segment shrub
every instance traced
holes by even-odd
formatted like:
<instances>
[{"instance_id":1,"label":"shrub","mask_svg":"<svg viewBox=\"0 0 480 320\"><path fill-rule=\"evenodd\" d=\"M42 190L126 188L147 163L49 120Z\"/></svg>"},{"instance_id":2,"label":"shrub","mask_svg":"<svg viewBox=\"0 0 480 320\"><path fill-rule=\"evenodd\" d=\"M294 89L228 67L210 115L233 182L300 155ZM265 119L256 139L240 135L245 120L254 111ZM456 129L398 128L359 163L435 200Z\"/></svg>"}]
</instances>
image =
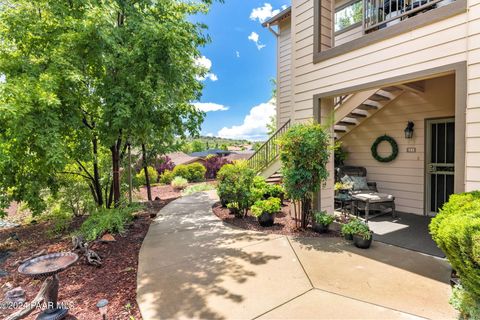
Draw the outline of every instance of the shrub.
<instances>
[{"instance_id":1,"label":"shrub","mask_svg":"<svg viewBox=\"0 0 480 320\"><path fill-rule=\"evenodd\" d=\"M278 198L270 197L269 199L265 200L259 200L254 203L254 205L252 205L251 210L252 215L258 218L259 217L263 214L273 214L279 212L281 209L281 200Z\"/></svg>"},{"instance_id":2,"label":"shrub","mask_svg":"<svg viewBox=\"0 0 480 320\"><path fill-rule=\"evenodd\" d=\"M133 220L133 213L139 210L140 206L136 205L122 208L110 209L106 209L104 208L98 209L87 218L80 227L80 234L88 241L92 241L106 233L123 233L125 229L126 224Z\"/></svg>"},{"instance_id":3,"label":"shrub","mask_svg":"<svg viewBox=\"0 0 480 320\"><path fill-rule=\"evenodd\" d=\"M300 215L302 228L306 228L311 212L311 206L313 194L319 191L322 185L328 177L328 171L326 167L330 157L331 152L330 143L330 136L327 130L318 124L298 124L289 128L280 138L278 142L280 147L280 157L282 164L283 183L290 198L294 200L300 200L302 204Z\"/></svg>"},{"instance_id":4,"label":"shrub","mask_svg":"<svg viewBox=\"0 0 480 320\"><path fill-rule=\"evenodd\" d=\"M329 226L334 220L334 216L330 215L325 211L316 211L318 212L314 212L314 221L318 224L326 226Z\"/></svg>"},{"instance_id":5,"label":"shrub","mask_svg":"<svg viewBox=\"0 0 480 320\"><path fill-rule=\"evenodd\" d=\"M264 196L267 197L273 197L283 199L284 197L285 192L284 188L280 185L276 184L267 184L267 188Z\"/></svg>"},{"instance_id":6,"label":"shrub","mask_svg":"<svg viewBox=\"0 0 480 320\"><path fill-rule=\"evenodd\" d=\"M255 171L248 167L247 161L238 161L233 164L228 164L222 167L218 173L217 178L218 182L217 191L220 198L237 216L242 215L244 216L255 200L253 189L253 185L255 176Z\"/></svg>"},{"instance_id":7,"label":"shrub","mask_svg":"<svg viewBox=\"0 0 480 320\"><path fill-rule=\"evenodd\" d=\"M211 155L206 158L205 163L206 172L205 177L208 179L215 179L217 176L218 172L224 165L232 163L225 157L215 156Z\"/></svg>"},{"instance_id":8,"label":"shrub","mask_svg":"<svg viewBox=\"0 0 480 320\"><path fill-rule=\"evenodd\" d=\"M458 194L451 195L448 202L443 207L430 224L429 228L433 238L439 247L444 252L453 268L457 272L467 296L474 300L478 305L480 302L480 190L468 193Z\"/></svg>"},{"instance_id":9,"label":"shrub","mask_svg":"<svg viewBox=\"0 0 480 320\"><path fill-rule=\"evenodd\" d=\"M156 183L158 179L158 175L157 170L150 166L148 166L147 169L149 177L150 183ZM137 184L138 183L141 185L146 185L146 179L144 169L140 169L142 170L136 175Z\"/></svg>"},{"instance_id":10,"label":"shrub","mask_svg":"<svg viewBox=\"0 0 480 320\"><path fill-rule=\"evenodd\" d=\"M174 169L175 165L169 156L163 156L159 158L156 164L156 169L159 176L163 174L166 170L171 171Z\"/></svg>"},{"instance_id":11,"label":"shrub","mask_svg":"<svg viewBox=\"0 0 480 320\"><path fill-rule=\"evenodd\" d=\"M182 192L183 195L187 195L192 194L198 192L213 190L215 189L215 186L211 184L207 183L203 183L201 184L200 184L189 186Z\"/></svg>"},{"instance_id":12,"label":"shrub","mask_svg":"<svg viewBox=\"0 0 480 320\"><path fill-rule=\"evenodd\" d=\"M174 189L176 189L180 190L185 188L188 184L188 180L182 177L177 176L172 180L171 185Z\"/></svg>"},{"instance_id":13,"label":"shrub","mask_svg":"<svg viewBox=\"0 0 480 320\"><path fill-rule=\"evenodd\" d=\"M355 232L356 227L358 223L362 223L357 219L355 218L353 219L347 223L343 224L341 228L341 232L342 236L351 235L353 235Z\"/></svg>"},{"instance_id":14,"label":"shrub","mask_svg":"<svg viewBox=\"0 0 480 320\"><path fill-rule=\"evenodd\" d=\"M476 300L473 296L460 285L456 285L452 291L452 295L450 299L450 303L454 308L460 312L461 319L480 320L480 301Z\"/></svg>"},{"instance_id":15,"label":"shrub","mask_svg":"<svg viewBox=\"0 0 480 320\"><path fill-rule=\"evenodd\" d=\"M191 163L193 164L184 165L180 165L176 166L173 170L173 176L176 177L182 177L186 179L190 182L197 182L204 181L205 177L206 170L204 166L202 164L198 163Z\"/></svg>"},{"instance_id":16,"label":"shrub","mask_svg":"<svg viewBox=\"0 0 480 320\"><path fill-rule=\"evenodd\" d=\"M362 237L363 239L367 240L371 238L371 232L367 224L357 219L354 219L349 222L343 225L341 229L341 234L345 236L346 235L348 234L353 235L358 235Z\"/></svg>"},{"instance_id":17,"label":"shrub","mask_svg":"<svg viewBox=\"0 0 480 320\"><path fill-rule=\"evenodd\" d=\"M166 170L160 175L159 180L160 183L169 184L171 183L174 177L174 176L173 172L169 170Z\"/></svg>"}]
</instances>

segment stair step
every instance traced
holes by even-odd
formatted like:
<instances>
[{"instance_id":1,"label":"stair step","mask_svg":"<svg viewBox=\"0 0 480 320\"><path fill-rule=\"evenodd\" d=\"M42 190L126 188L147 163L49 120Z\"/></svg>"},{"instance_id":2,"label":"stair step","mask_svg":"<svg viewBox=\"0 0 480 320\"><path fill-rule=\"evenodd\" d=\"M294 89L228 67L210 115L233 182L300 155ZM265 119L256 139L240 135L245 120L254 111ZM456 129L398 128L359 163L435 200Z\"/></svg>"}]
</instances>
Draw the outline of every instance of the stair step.
<instances>
[{"instance_id":1,"label":"stair step","mask_svg":"<svg viewBox=\"0 0 480 320\"><path fill-rule=\"evenodd\" d=\"M358 118L366 118L367 116L367 114L365 113L359 112L364 110L357 110L357 109L353 111L349 114L349 117Z\"/></svg>"},{"instance_id":2,"label":"stair step","mask_svg":"<svg viewBox=\"0 0 480 320\"><path fill-rule=\"evenodd\" d=\"M391 99L388 97L377 93L373 95L370 98L370 100L377 101L388 101Z\"/></svg>"},{"instance_id":3,"label":"stair step","mask_svg":"<svg viewBox=\"0 0 480 320\"><path fill-rule=\"evenodd\" d=\"M357 109L364 110L375 110L380 108L375 105L370 104L366 104L364 103L357 107Z\"/></svg>"},{"instance_id":4,"label":"stair step","mask_svg":"<svg viewBox=\"0 0 480 320\"><path fill-rule=\"evenodd\" d=\"M340 121L337 123L340 125L348 126L351 125L356 125L357 123L357 122L353 120L348 120L344 119Z\"/></svg>"},{"instance_id":5,"label":"stair step","mask_svg":"<svg viewBox=\"0 0 480 320\"><path fill-rule=\"evenodd\" d=\"M385 87L381 89L390 93L396 93L400 91L402 91L402 89L398 87L394 86L388 86L390 87Z\"/></svg>"},{"instance_id":6,"label":"stair step","mask_svg":"<svg viewBox=\"0 0 480 320\"><path fill-rule=\"evenodd\" d=\"M339 133L344 133L348 131L345 129L335 129L334 132Z\"/></svg>"}]
</instances>

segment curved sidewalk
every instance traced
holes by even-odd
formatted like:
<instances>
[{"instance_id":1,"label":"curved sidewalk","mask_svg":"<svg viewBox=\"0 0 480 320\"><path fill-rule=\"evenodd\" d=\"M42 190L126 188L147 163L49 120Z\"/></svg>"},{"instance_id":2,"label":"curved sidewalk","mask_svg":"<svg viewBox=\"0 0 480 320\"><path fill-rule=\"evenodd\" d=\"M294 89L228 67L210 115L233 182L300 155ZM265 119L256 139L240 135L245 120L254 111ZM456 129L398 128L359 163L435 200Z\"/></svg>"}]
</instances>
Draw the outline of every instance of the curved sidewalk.
<instances>
[{"instance_id":1,"label":"curved sidewalk","mask_svg":"<svg viewBox=\"0 0 480 320\"><path fill-rule=\"evenodd\" d=\"M212 193L198 193L175 200L160 211L157 218L151 225L140 252L137 280L137 300L144 319L310 319L410 319L414 318L453 319L457 315L448 303L450 292L449 282L450 268L444 260L399 248L375 242L370 250L361 250L338 238L297 238L278 235L270 235L235 228L220 221L210 209L216 200Z\"/></svg>"}]
</instances>

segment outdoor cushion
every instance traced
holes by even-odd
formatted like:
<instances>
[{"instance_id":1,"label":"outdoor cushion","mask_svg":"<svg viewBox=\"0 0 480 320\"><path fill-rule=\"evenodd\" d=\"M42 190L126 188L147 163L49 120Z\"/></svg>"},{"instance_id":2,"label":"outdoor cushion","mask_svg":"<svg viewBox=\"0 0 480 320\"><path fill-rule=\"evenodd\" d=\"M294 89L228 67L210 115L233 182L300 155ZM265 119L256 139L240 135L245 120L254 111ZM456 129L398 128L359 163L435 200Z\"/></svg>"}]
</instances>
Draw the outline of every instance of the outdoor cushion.
<instances>
[{"instance_id":1,"label":"outdoor cushion","mask_svg":"<svg viewBox=\"0 0 480 320\"><path fill-rule=\"evenodd\" d=\"M367 190L369 189L366 177L362 176L354 176L344 175L341 179L342 183L352 185L354 191L355 190Z\"/></svg>"},{"instance_id":2,"label":"outdoor cushion","mask_svg":"<svg viewBox=\"0 0 480 320\"><path fill-rule=\"evenodd\" d=\"M353 197L358 200L371 203L377 203L393 201L395 199L393 195L385 194L386 193L370 192L361 191L355 192L355 191L351 193Z\"/></svg>"}]
</instances>

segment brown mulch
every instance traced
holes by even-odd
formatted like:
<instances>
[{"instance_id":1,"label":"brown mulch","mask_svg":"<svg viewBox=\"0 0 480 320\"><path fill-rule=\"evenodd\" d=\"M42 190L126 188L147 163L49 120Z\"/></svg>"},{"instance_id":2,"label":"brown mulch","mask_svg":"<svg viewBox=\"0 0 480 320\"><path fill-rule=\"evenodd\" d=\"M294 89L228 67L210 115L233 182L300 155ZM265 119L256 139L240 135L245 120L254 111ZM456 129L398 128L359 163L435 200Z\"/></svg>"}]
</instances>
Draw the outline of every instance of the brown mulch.
<instances>
[{"instance_id":1,"label":"brown mulch","mask_svg":"<svg viewBox=\"0 0 480 320\"><path fill-rule=\"evenodd\" d=\"M277 234L301 237L336 237L340 236L339 232L330 230L326 233L316 233L310 226L303 230L300 227L300 221L295 222L292 204L289 202L285 202L280 213L276 213L273 227L263 227L259 225L256 217L251 216L249 211L246 217L242 218L235 217L228 208L223 207L219 202L213 205L213 213L223 221L243 229L258 231L270 234Z\"/></svg>"},{"instance_id":2,"label":"brown mulch","mask_svg":"<svg viewBox=\"0 0 480 320\"><path fill-rule=\"evenodd\" d=\"M138 258L138 253L151 221L150 215L154 215L164 206L179 196L171 189L159 194L164 200L154 202L137 214L136 218L123 235L114 235L116 241L109 243L95 242L91 248L97 252L103 259L103 266L99 268L88 265L81 259L74 265L60 274L60 284L59 301L71 306L69 319L91 320L100 319L96 303L101 299L107 299L109 303L108 319L142 319L136 300L136 281ZM70 234L80 226L85 217L75 217L64 235L52 238L51 234L47 232L52 226L51 222L47 222L7 229L0 229L0 243L11 242L12 232L21 240L12 242L13 249L4 264L0 264L0 268L5 270L10 274L0 279L0 301L2 301L7 282L14 287L21 286L26 292L26 301L31 301L35 296L41 285L41 281L33 280L17 273L15 262L29 257L42 249L46 249L48 253L66 251L70 251L72 246ZM4 310L0 309L0 318L4 318L15 310ZM34 311L27 319L35 319L38 312Z\"/></svg>"}]
</instances>

